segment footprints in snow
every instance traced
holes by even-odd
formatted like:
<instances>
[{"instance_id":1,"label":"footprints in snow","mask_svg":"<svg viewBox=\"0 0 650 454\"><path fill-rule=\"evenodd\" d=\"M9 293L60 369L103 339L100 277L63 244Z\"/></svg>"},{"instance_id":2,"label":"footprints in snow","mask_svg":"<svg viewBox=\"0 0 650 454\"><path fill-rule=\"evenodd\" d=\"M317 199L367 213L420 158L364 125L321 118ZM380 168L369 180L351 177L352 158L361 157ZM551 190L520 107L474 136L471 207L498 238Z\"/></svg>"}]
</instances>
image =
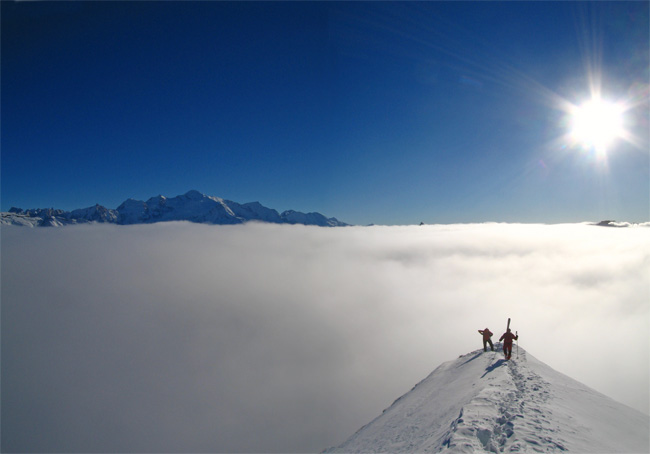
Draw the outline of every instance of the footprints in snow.
<instances>
[{"instance_id":1,"label":"footprints in snow","mask_svg":"<svg viewBox=\"0 0 650 454\"><path fill-rule=\"evenodd\" d=\"M443 446L455 452L549 452L566 450L562 442L553 435L560 430L552 421L550 407L546 404L550 398L550 385L526 366L525 351L519 361L511 360L505 364L502 359L491 361L481 379L487 379L490 383L478 393L472 401L464 407L459 416L452 424L448 433L443 442ZM506 373L494 375L490 373L500 367L507 367Z\"/></svg>"}]
</instances>

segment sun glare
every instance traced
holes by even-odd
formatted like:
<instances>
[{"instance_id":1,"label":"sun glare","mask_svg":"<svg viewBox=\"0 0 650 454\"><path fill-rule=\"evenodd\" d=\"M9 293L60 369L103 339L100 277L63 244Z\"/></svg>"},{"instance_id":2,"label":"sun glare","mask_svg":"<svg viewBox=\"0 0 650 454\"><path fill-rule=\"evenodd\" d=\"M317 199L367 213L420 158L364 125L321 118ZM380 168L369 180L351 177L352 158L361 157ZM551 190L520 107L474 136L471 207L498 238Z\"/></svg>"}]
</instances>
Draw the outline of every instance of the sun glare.
<instances>
[{"instance_id":1,"label":"sun glare","mask_svg":"<svg viewBox=\"0 0 650 454\"><path fill-rule=\"evenodd\" d=\"M573 140L579 145L585 148L592 148L599 152L604 153L607 149L617 138L622 137L624 133L623 124L623 108L617 104L608 102L597 98L595 98L575 107L571 113L571 118L570 133Z\"/></svg>"}]
</instances>

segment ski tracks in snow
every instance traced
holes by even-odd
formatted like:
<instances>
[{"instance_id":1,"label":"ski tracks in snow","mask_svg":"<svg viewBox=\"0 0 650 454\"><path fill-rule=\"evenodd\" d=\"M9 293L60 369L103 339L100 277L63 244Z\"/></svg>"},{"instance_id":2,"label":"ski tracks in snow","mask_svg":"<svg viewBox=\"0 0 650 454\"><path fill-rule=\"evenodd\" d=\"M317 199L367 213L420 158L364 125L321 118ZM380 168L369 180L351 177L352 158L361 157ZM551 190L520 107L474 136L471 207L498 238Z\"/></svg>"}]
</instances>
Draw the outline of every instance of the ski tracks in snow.
<instances>
[{"instance_id":1,"label":"ski tracks in snow","mask_svg":"<svg viewBox=\"0 0 650 454\"><path fill-rule=\"evenodd\" d=\"M483 353L487 366L481 379L488 382L474 398L463 407L459 415L452 423L450 429L442 439L442 451L463 453L488 452L557 452L566 451L565 442L559 437L560 427L553 422L552 408L548 402L551 397L550 384L526 366L526 352L517 359L505 361L500 352Z\"/></svg>"}]
</instances>

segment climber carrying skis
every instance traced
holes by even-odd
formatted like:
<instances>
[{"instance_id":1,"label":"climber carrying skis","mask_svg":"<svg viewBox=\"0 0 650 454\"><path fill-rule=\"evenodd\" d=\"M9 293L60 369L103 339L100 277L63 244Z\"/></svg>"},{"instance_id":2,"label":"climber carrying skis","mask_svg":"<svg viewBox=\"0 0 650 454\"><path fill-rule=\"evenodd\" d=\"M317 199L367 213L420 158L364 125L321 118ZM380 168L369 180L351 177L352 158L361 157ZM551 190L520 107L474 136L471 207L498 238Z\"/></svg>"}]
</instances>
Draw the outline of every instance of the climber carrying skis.
<instances>
[{"instance_id":1,"label":"climber carrying skis","mask_svg":"<svg viewBox=\"0 0 650 454\"><path fill-rule=\"evenodd\" d=\"M488 351L487 350L487 344L489 344L492 352L493 350L494 352L494 347L491 338L493 334L488 328L483 329L485 330L478 330L479 333L482 334L483 338L483 344L484 352Z\"/></svg>"},{"instance_id":2,"label":"climber carrying skis","mask_svg":"<svg viewBox=\"0 0 650 454\"><path fill-rule=\"evenodd\" d=\"M508 327L507 330L501 337L498 341L503 341L503 349L506 361L507 359L508 361L511 357L513 340L517 340L519 335L512 334L510 329Z\"/></svg>"}]
</instances>

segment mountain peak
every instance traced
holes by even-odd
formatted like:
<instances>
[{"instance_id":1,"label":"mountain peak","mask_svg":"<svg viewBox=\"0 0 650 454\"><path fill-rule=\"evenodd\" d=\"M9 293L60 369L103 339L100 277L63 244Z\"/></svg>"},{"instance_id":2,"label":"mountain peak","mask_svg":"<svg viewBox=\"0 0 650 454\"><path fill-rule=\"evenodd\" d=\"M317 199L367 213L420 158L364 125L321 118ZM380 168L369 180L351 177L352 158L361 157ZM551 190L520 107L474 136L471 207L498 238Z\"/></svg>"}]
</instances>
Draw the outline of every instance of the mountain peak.
<instances>
[{"instance_id":1,"label":"mountain peak","mask_svg":"<svg viewBox=\"0 0 650 454\"><path fill-rule=\"evenodd\" d=\"M203 194L197 190L191 190L184 194L170 198L160 195L149 198L146 202L129 198L113 211L98 204L92 207L66 212L62 210L46 209L23 210L15 207L8 213L3 213L0 219L1 224L36 226L57 226L82 223L96 222L122 224L122 225L174 221L186 221L210 224L239 224L251 221L285 224L300 224L320 226L343 226L348 225L333 218L327 218L319 213L310 213L306 214L290 210L280 215L276 210L265 207L258 202L242 204Z\"/></svg>"},{"instance_id":2,"label":"mountain peak","mask_svg":"<svg viewBox=\"0 0 650 454\"><path fill-rule=\"evenodd\" d=\"M193 200L199 200L203 198L208 197L206 195L197 190L191 190L184 194L185 198Z\"/></svg>"},{"instance_id":3,"label":"mountain peak","mask_svg":"<svg viewBox=\"0 0 650 454\"><path fill-rule=\"evenodd\" d=\"M648 452L648 416L613 400L554 370L520 349L510 361L505 361L501 352L485 352L478 350L442 364L409 392L398 399L378 417L362 428L341 445L326 451L351 453L368 452L439 452L449 450L453 452L545 452L552 451L589 452Z\"/></svg>"}]
</instances>

